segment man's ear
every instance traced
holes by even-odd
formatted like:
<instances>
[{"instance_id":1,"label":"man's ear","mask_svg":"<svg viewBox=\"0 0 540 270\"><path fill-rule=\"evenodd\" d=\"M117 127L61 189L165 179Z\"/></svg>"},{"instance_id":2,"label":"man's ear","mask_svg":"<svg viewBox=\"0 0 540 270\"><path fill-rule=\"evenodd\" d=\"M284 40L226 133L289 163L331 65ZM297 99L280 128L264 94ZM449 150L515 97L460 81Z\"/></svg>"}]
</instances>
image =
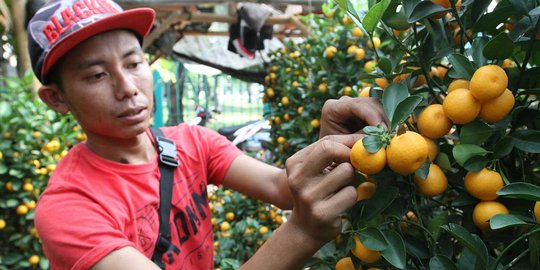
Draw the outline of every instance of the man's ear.
<instances>
[{"instance_id":1,"label":"man's ear","mask_svg":"<svg viewBox=\"0 0 540 270\"><path fill-rule=\"evenodd\" d=\"M41 100L54 110L62 114L69 112L69 107L63 92L55 83L50 85L44 85L39 88L38 93Z\"/></svg>"}]
</instances>

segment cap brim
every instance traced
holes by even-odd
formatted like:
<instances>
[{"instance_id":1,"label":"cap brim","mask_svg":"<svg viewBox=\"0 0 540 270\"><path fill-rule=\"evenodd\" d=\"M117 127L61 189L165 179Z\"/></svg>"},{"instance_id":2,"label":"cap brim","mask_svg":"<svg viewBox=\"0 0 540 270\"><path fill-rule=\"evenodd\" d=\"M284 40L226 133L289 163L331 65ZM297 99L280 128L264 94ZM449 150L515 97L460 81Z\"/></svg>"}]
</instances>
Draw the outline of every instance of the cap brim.
<instances>
[{"instance_id":1,"label":"cap brim","mask_svg":"<svg viewBox=\"0 0 540 270\"><path fill-rule=\"evenodd\" d=\"M145 37L153 26L155 15L155 11L150 8L136 8L134 9L130 9L92 23L72 33L57 44L54 47L48 54L43 64L42 71L43 78L46 78L46 75L55 63L70 50L82 42L98 34L112 30L126 29L131 30L142 37Z\"/></svg>"}]
</instances>

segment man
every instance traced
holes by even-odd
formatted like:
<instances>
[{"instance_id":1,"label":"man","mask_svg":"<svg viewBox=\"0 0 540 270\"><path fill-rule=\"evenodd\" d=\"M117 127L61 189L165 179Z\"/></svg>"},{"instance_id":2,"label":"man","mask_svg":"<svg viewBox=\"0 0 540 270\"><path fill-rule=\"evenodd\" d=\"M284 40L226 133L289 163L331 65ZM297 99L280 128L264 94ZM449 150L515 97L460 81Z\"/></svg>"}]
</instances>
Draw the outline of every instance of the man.
<instances>
[{"instance_id":1,"label":"man","mask_svg":"<svg viewBox=\"0 0 540 270\"><path fill-rule=\"evenodd\" d=\"M39 90L39 96L51 108L60 113L72 113L88 137L86 142L75 146L58 165L38 203L35 220L45 254L50 260L52 269L159 269L151 260L159 230L158 212L160 171L153 139L148 129L153 107L153 85L151 72L141 47L142 39L153 25L154 11L146 8L124 11L112 0L51 0L29 22L29 44L34 72L43 85ZM370 99L343 99L326 103L322 113L321 140L307 147L289 159L284 170L275 168L244 155L219 134L198 126L181 125L162 129L166 137L176 142L179 167L175 170L170 221L173 251L164 258L168 269L213 269L213 238L206 192L206 184L221 184L285 209L292 209L292 215L242 268L247 269L299 269L321 246L339 233L341 223L340 214L355 203L356 193L351 184L355 175L352 166L348 163L350 148L361 134L344 135L358 131L365 124L375 125L385 120L380 104Z\"/></svg>"}]
</instances>

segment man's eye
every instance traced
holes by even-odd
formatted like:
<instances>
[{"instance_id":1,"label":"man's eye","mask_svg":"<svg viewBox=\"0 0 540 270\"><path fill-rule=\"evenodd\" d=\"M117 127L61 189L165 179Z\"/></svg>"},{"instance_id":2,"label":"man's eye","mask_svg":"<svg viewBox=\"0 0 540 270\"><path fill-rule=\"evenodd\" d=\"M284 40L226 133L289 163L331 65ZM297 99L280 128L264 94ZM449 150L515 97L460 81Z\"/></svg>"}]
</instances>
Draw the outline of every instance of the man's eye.
<instances>
[{"instance_id":1,"label":"man's eye","mask_svg":"<svg viewBox=\"0 0 540 270\"><path fill-rule=\"evenodd\" d=\"M104 72L99 72L101 73L97 73L90 76L89 77L90 80L99 80L106 76L106 73Z\"/></svg>"},{"instance_id":2,"label":"man's eye","mask_svg":"<svg viewBox=\"0 0 540 270\"><path fill-rule=\"evenodd\" d=\"M129 64L129 66L127 67L132 68L136 68L142 63L140 62L136 62Z\"/></svg>"}]
</instances>

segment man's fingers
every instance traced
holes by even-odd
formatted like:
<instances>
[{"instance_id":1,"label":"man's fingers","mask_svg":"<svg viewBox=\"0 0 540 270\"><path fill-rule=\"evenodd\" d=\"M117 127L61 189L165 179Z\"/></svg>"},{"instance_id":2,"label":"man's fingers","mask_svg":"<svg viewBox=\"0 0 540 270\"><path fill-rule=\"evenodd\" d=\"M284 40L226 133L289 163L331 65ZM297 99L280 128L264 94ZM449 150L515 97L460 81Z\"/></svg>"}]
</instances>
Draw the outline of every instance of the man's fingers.
<instances>
[{"instance_id":1,"label":"man's fingers","mask_svg":"<svg viewBox=\"0 0 540 270\"><path fill-rule=\"evenodd\" d=\"M354 174L354 169L350 163L341 163L330 172L326 175L322 176L320 181L314 185L313 190L314 195L317 198L322 199L327 197L332 194L337 192L343 188L353 183L355 179Z\"/></svg>"},{"instance_id":2,"label":"man's fingers","mask_svg":"<svg viewBox=\"0 0 540 270\"><path fill-rule=\"evenodd\" d=\"M334 194L326 199L324 202L324 212L330 213L334 213L339 216L344 212L353 206L356 202L356 195L357 197L356 189L352 186L349 185L344 187Z\"/></svg>"}]
</instances>

